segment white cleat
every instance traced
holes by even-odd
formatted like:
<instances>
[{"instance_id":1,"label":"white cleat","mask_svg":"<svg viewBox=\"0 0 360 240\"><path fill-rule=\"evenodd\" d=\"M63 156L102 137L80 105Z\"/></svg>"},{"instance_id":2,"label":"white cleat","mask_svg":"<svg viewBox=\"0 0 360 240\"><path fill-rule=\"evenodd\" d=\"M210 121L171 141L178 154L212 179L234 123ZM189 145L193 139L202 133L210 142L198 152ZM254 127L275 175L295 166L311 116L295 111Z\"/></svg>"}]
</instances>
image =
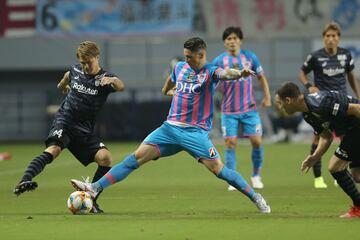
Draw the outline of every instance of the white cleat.
<instances>
[{"instance_id":1,"label":"white cleat","mask_svg":"<svg viewBox=\"0 0 360 240\"><path fill-rule=\"evenodd\" d=\"M99 193L99 192L92 188L92 187L91 183L87 182L82 182L78 180L72 179L71 178L71 183L74 188L78 191L84 191L90 194L90 196L94 199L96 199L96 197Z\"/></svg>"},{"instance_id":2,"label":"white cleat","mask_svg":"<svg viewBox=\"0 0 360 240\"><path fill-rule=\"evenodd\" d=\"M253 176L255 177L251 177L251 182L254 189L263 189L264 187L264 185L262 181L260 176Z\"/></svg>"},{"instance_id":3,"label":"white cleat","mask_svg":"<svg viewBox=\"0 0 360 240\"><path fill-rule=\"evenodd\" d=\"M260 211L262 213L267 213L265 214L271 213L271 209L269 205L267 204L265 200L262 196L262 195L257 193L254 199L254 202L257 207Z\"/></svg>"},{"instance_id":4,"label":"white cleat","mask_svg":"<svg viewBox=\"0 0 360 240\"><path fill-rule=\"evenodd\" d=\"M229 185L227 190L230 191L237 191L237 189L231 185Z\"/></svg>"}]
</instances>

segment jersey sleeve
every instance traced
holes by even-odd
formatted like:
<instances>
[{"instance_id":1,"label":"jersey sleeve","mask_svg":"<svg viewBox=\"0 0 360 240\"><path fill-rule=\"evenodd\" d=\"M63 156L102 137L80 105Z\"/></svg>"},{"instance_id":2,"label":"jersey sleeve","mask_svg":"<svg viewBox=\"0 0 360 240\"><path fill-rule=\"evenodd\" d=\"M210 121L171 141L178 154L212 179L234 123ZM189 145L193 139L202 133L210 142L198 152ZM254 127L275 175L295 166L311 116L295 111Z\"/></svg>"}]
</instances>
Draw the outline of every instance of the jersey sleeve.
<instances>
[{"instance_id":1,"label":"jersey sleeve","mask_svg":"<svg viewBox=\"0 0 360 240\"><path fill-rule=\"evenodd\" d=\"M171 76L171 81L172 83L176 83L176 73L178 70L180 62L176 63L172 71Z\"/></svg>"},{"instance_id":2,"label":"jersey sleeve","mask_svg":"<svg viewBox=\"0 0 360 240\"><path fill-rule=\"evenodd\" d=\"M225 70L224 69L215 65L212 65L210 68L210 73L212 77L211 78L216 84L219 81L221 72Z\"/></svg>"},{"instance_id":3,"label":"jersey sleeve","mask_svg":"<svg viewBox=\"0 0 360 240\"><path fill-rule=\"evenodd\" d=\"M252 53L251 56L253 62L252 67L251 71L252 69L258 76L264 74L264 71L262 66L256 54L254 53Z\"/></svg>"},{"instance_id":4,"label":"jersey sleeve","mask_svg":"<svg viewBox=\"0 0 360 240\"><path fill-rule=\"evenodd\" d=\"M106 85L104 86L106 90L110 93L112 92L116 92L116 88L115 90L114 87L111 85ZM104 76L107 77L115 77L119 79L118 76L112 73L106 72Z\"/></svg>"},{"instance_id":5,"label":"jersey sleeve","mask_svg":"<svg viewBox=\"0 0 360 240\"><path fill-rule=\"evenodd\" d=\"M324 129L319 121L313 116L309 114L305 113L303 115L304 120L312 127L316 135L319 135Z\"/></svg>"},{"instance_id":6,"label":"jersey sleeve","mask_svg":"<svg viewBox=\"0 0 360 240\"><path fill-rule=\"evenodd\" d=\"M313 58L312 54L309 54L306 59L301 68L304 72L306 74L307 74L313 70L314 68L314 56Z\"/></svg>"}]
</instances>

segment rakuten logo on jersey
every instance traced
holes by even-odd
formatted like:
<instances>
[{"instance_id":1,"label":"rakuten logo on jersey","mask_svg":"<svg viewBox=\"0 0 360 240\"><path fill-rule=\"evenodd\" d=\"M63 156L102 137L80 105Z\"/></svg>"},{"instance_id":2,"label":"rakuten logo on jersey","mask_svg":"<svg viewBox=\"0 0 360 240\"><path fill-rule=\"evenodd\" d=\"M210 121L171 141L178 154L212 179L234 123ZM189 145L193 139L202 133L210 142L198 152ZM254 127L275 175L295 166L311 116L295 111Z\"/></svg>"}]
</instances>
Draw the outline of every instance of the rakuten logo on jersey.
<instances>
[{"instance_id":1,"label":"rakuten logo on jersey","mask_svg":"<svg viewBox=\"0 0 360 240\"><path fill-rule=\"evenodd\" d=\"M73 88L78 90L78 92L91 95L97 95L98 91L99 90L88 88L81 84L77 84L76 81L73 85Z\"/></svg>"},{"instance_id":2,"label":"rakuten logo on jersey","mask_svg":"<svg viewBox=\"0 0 360 240\"><path fill-rule=\"evenodd\" d=\"M201 90L201 84L196 83L182 82L177 82L176 85L176 92L183 93L196 94L200 94Z\"/></svg>"}]
</instances>

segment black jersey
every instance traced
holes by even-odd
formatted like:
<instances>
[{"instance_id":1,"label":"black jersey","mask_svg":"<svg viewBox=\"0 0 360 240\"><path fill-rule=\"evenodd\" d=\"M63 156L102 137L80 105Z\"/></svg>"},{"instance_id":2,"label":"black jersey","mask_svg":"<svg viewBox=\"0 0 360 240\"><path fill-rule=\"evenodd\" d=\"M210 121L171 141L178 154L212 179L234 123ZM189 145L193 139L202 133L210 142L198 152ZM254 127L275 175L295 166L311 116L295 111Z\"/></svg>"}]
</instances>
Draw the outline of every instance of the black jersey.
<instances>
[{"instance_id":1,"label":"black jersey","mask_svg":"<svg viewBox=\"0 0 360 240\"><path fill-rule=\"evenodd\" d=\"M321 91L317 93L307 94L304 95L305 102L309 110L309 112L303 114L304 116L304 120L310 124L314 129L317 134L321 133L324 129L328 129L335 132L338 136L342 136L348 131L355 127L360 127L360 121L356 117L347 115L347 110L350 103L360 103L357 99L335 91Z\"/></svg>"},{"instance_id":2,"label":"black jersey","mask_svg":"<svg viewBox=\"0 0 360 240\"><path fill-rule=\"evenodd\" d=\"M72 67L69 74L70 82L69 82L71 89L70 91L62 103L58 112L55 117L54 124L62 124L69 128L74 128L86 133L91 133L93 130L96 116L105 102L109 94L116 91L111 85L100 86L100 81L104 76L111 77L116 77L115 75L101 69L99 73L95 75L89 75L83 72L81 65L77 64Z\"/></svg>"},{"instance_id":3,"label":"black jersey","mask_svg":"<svg viewBox=\"0 0 360 240\"><path fill-rule=\"evenodd\" d=\"M302 69L306 75L307 74L312 71L314 75L314 82L315 86L321 90L327 90L325 91L335 90L346 94L346 74L350 72L354 69L354 61L349 50L338 47L336 55L331 56L327 53L324 48L318 50L308 55L306 60L303 65Z\"/></svg>"}]
</instances>

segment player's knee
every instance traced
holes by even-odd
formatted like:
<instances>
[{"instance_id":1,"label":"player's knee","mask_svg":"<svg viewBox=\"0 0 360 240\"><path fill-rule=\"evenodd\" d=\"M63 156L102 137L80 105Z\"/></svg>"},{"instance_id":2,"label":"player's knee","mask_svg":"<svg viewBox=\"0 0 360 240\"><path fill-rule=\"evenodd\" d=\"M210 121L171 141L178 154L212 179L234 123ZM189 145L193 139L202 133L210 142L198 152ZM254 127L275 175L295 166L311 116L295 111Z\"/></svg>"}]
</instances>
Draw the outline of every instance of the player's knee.
<instances>
[{"instance_id":1,"label":"player's knee","mask_svg":"<svg viewBox=\"0 0 360 240\"><path fill-rule=\"evenodd\" d=\"M54 159L60 154L62 150L60 146L54 145L50 146L45 149L45 152L47 152L51 154L52 154L52 155Z\"/></svg>"},{"instance_id":2,"label":"player's knee","mask_svg":"<svg viewBox=\"0 0 360 240\"><path fill-rule=\"evenodd\" d=\"M236 145L236 140L231 138L230 140L230 138L225 140L225 145L227 149L235 149Z\"/></svg>"},{"instance_id":3,"label":"player's knee","mask_svg":"<svg viewBox=\"0 0 360 240\"><path fill-rule=\"evenodd\" d=\"M111 167L112 165L112 157L109 151L105 149L99 151L98 152L95 157L95 161L98 165L102 166Z\"/></svg>"}]
</instances>

